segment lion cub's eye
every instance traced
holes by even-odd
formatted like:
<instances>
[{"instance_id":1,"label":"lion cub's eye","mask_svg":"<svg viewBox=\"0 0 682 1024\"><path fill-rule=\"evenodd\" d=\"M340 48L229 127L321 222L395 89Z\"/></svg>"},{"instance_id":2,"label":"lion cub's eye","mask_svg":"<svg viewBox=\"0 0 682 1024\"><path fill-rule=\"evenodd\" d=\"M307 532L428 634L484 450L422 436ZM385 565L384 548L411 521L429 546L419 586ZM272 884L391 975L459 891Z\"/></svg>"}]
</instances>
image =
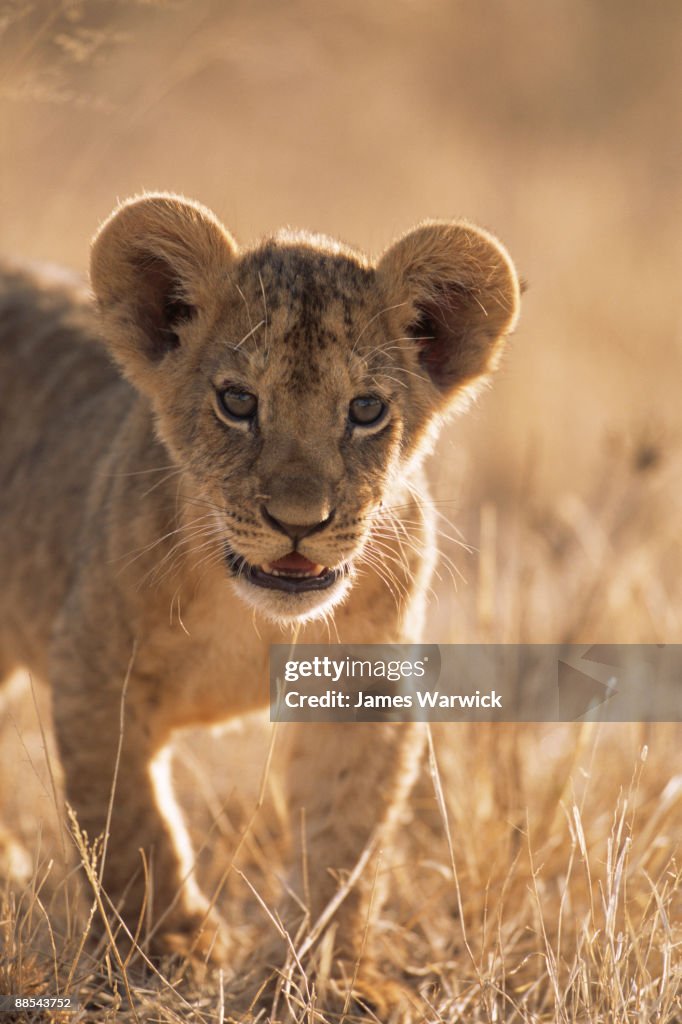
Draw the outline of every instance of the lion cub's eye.
<instances>
[{"instance_id":1,"label":"lion cub's eye","mask_svg":"<svg viewBox=\"0 0 682 1024\"><path fill-rule=\"evenodd\" d=\"M230 417L237 420L247 420L251 419L255 416L257 409L257 399L255 395L245 390L235 387L230 387L218 393L219 400L222 410Z\"/></svg>"},{"instance_id":2,"label":"lion cub's eye","mask_svg":"<svg viewBox=\"0 0 682 1024\"><path fill-rule=\"evenodd\" d=\"M369 426L378 423L383 417L387 409L386 405L378 396L369 395L357 397L350 402L349 411L349 419L354 425L363 426Z\"/></svg>"}]
</instances>

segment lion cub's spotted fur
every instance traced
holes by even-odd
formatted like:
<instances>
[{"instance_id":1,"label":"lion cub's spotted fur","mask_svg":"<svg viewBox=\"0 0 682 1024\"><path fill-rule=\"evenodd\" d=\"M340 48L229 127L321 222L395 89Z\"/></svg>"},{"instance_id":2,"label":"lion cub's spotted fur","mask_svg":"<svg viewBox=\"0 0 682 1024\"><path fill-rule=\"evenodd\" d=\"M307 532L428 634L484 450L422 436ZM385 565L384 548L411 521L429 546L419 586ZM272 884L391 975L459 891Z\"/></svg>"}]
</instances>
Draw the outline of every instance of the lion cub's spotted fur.
<instances>
[{"instance_id":1,"label":"lion cub's spotted fur","mask_svg":"<svg viewBox=\"0 0 682 1024\"><path fill-rule=\"evenodd\" d=\"M229 931L200 894L158 801L150 766L177 729L242 714L266 704L268 647L300 625L299 641L327 641L328 633L346 643L418 640L436 545L420 465L442 416L488 376L517 317L519 293L512 262L494 237L466 223L426 223L396 242L377 262L326 238L282 233L243 253L213 215L201 206L170 195L148 195L121 205L94 240L91 270L94 303L77 289L17 270L5 270L0 289L0 676L22 665L50 682L68 798L91 839L104 831L118 746L122 686L127 681L123 738L104 875L105 888L134 933L146 897L140 848L151 867L151 934L141 936L153 952L197 947L228 957ZM306 811L311 917L319 915L374 833L386 845L416 773L422 741L419 725L300 726L293 740L289 767L292 809ZM256 586L230 570L229 554L259 567L285 557L295 545L308 562L340 570L328 589L293 594ZM353 959L362 940L373 873L371 862L336 914L336 950ZM258 414L248 423L226 419L218 396L230 385L257 396ZM365 429L349 422L349 403L363 394L381 398L382 422ZM296 523L294 534L277 526Z\"/></svg>"}]
</instances>

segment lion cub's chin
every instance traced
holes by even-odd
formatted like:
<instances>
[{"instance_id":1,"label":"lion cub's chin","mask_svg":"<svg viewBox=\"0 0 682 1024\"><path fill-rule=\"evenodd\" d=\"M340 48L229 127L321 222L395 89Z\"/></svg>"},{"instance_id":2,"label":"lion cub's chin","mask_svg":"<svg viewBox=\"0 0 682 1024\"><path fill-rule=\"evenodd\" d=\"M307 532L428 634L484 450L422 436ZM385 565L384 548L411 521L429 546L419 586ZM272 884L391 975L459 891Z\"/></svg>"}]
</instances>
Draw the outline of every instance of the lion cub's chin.
<instances>
[{"instance_id":1,"label":"lion cub's chin","mask_svg":"<svg viewBox=\"0 0 682 1024\"><path fill-rule=\"evenodd\" d=\"M294 593L266 589L255 585L243 578L234 578L230 581L241 598L272 622L286 623L305 622L323 618L346 598L352 586L352 571L340 575L330 586L323 590Z\"/></svg>"}]
</instances>

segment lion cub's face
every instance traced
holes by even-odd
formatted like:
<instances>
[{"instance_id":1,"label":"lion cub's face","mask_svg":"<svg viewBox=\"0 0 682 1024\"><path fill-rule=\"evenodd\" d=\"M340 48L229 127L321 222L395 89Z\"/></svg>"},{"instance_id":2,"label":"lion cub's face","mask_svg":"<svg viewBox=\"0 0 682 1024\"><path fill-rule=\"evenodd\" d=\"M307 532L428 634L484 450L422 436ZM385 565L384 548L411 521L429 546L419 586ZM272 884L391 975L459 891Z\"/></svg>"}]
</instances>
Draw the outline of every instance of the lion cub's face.
<instances>
[{"instance_id":1,"label":"lion cub's face","mask_svg":"<svg viewBox=\"0 0 682 1024\"><path fill-rule=\"evenodd\" d=\"M344 596L363 560L377 558L366 541L420 455L436 418L494 368L505 334L513 327L518 307L518 283L508 255L490 235L464 224L426 224L397 242L375 266L358 254L327 239L282 234L243 254L215 218L204 207L162 194L131 201L110 217L93 243L92 279L111 349L128 377L150 399L156 414L159 434L175 461L184 468L188 519L210 524L223 540L225 571L243 597L272 618L288 619L318 616Z\"/></svg>"}]
</instances>

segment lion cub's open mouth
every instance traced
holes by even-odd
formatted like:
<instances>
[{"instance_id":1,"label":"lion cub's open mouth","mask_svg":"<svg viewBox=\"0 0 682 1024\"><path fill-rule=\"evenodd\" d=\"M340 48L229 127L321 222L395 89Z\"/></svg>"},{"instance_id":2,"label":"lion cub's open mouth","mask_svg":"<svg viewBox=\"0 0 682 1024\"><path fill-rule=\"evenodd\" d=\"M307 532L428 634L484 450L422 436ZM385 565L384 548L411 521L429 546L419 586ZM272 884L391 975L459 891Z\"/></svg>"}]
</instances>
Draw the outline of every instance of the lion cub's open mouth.
<instances>
[{"instance_id":1,"label":"lion cub's open mouth","mask_svg":"<svg viewBox=\"0 0 682 1024\"><path fill-rule=\"evenodd\" d=\"M329 568L312 562L299 553L292 551L287 555L273 562L266 562L259 566L250 564L242 557L231 552L227 556L228 565L235 574L257 586L292 593L327 589L344 573L342 568Z\"/></svg>"}]
</instances>

